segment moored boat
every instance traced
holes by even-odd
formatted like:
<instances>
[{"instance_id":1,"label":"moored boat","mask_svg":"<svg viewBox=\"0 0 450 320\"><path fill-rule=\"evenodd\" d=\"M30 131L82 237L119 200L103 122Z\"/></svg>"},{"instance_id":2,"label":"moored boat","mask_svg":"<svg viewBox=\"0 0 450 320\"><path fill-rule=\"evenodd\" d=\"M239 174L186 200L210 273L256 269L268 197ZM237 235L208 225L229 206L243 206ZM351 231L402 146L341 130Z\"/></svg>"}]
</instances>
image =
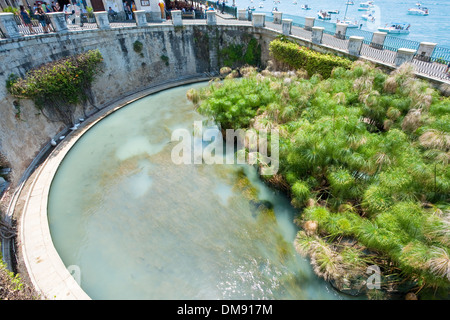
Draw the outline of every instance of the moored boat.
<instances>
[{"instance_id":1,"label":"moored boat","mask_svg":"<svg viewBox=\"0 0 450 320\"><path fill-rule=\"evenodd\" d=\"M426 16L429 15L429 12L427 8L419 7L417 8L412 8L408 9L408 10L407 14L412 15Z\"/></svg>"},{"instance_id":2,"label":"moored boat","mask_svg":"<svg viewBox=\"0 0 450 320\"><path fill-rule=\"evenodd\" d=\"M364 14L360 17L364 20L368 20L366 21L374 22L375 20L375 16L371 13L367 13L369 14Z\"/></svg>"},{"instance_id":3,"label":"moored boat","mask_svg":"<svg viewBox=\"0 0 450 320\"><path fill-rule=\"evenodd\" d=\"M338 19L338 23L342 23L347 25L347 28L358 28L359 26L358 21L355 21L349 18L345 18L343 21L339 21Z\"/></svg>"},{"instance_id":4,"label":"moored boat","mask_svg":"<svg viewBox=\"0 0 450 320\"><path fill-rule=\"evenodd\" d=\"M346 5L346 9L344 14L344 18L343 21L341 21L337 20L337 23L342 23L347 25L347 28L359 28L358 21L352 19L347 17L348 7L349 5L347 1Z\"/></svg>"},{"instance_id":5,"label":"moored boat","mask_svg":"<svg viewBox=\"0 0 450 320\"><path fill-rule=\"evenodd\" d=\"M329 14L325 11L320 10L317 14L318 15L318 19L323 20L331 20L331 15Z\"/></svg>"},{"instance_id":6,"label":"moored boat","mask_svg":"<svg viewBox=\"0 0 450 320\"><path fill-rule=\"evenodd\" d=\"M374 2L372 1L366 1L368 2L364 2L360 4L360 7L363 8L369 8L374 6Z\"/></svg>"},{"instance_id":7,"label":"moored boat","mask_svg":"<svg viewBox=\"0 0 450 320\"><path fill-rule=\"evenodd\" d=\"M378 28L379 31L384 32L391 34L409 34L409 32L410 24L402 23L390 23L392 24L388 24L384 27Z\"/></svg>"},{"instance_id":8,"label":"moored boat","mask_svg":"<svg viewBox=\"0 0 450 320\"><path fill-rule=\"evenodd\" d=\"M301 9L304 10L311 10L311 8L306 4L305 4L301 6Z\"/></svg>"}]
</instances>

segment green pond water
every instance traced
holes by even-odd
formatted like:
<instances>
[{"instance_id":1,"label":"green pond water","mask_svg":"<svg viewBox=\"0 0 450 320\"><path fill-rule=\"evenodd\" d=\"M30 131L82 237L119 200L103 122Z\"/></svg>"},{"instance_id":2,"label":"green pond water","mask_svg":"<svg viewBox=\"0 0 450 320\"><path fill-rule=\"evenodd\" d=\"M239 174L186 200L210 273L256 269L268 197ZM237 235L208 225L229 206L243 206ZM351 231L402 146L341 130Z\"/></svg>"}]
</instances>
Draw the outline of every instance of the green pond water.
<instances>
[{"instance_id":1,"label":"green pond water","mask_svg":"<svg viewBox=\"0 0 450 320\"><path fill-rule=\"evenodd\" d=\"M81 286L92 299L344 299L325 282L315 276L308 261L294 252L293 243L297 229L292 221L295 211L284 196L275 192L262 183L253 167L242 165L175 165L170 158L175 142L171 142L171 135L174 129L183 128L192 131L194 121L203 120L186 98L186 91L192 87L199 88L207 84L201 83L167 90L141 99L114 113L97 124L82 137L64 159L52 183L49 200L48 216L52 240L66 267L76 266ZM273 206L273 210L260 205L260 200L268 200Z\"/></svg>"}]
</instances>

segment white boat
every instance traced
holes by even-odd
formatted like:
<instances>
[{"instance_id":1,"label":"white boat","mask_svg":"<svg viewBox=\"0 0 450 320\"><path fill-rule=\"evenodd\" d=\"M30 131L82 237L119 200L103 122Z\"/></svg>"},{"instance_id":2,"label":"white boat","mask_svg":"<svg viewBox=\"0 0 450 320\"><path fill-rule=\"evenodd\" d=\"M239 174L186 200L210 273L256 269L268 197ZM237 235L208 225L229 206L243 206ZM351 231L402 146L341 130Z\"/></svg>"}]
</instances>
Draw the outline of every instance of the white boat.
<instances>
[{"instance_id":1,"label":"white boat","mask_svg":"<svg viewBox=\"0 0 450 320\"><path fill-rule=\"evenodd\" d=\"M339 14L339 10L328 10L327 13L330 14Z\"/></svg>"},{"instance_id":2,"label":"white boat","mask_svg":"<svg viewBox=\"0 0 450 320\"><path fill-rule=\"evenodd\" d=\"M344 21L341 21L339 22L347 25L347 28L358 28L359 26L358 22L348 18L344 19Z\"/></svg>"},{"instance_id":3,"label":"white boat","mask_svg":"<svg viewBox=\"0 0 450 320\"><path fill-rule=\"evenodd\" d=\"M378 28L379 31L384 32L391 34L409 34L410 30L409 32L410 25L405 23L390 23L392 24L388 24L384 27L380 28Z\"/></svg>"},{"instance_id":4,"label":"white boat","mask_svg":"<svg viewBox=\"0 0 450 320\"><path fill-rule=\"evenodd\" d=\"M364 14L360 17L364 20L371 21L369 22L374 22L375 20L375 16L370 13L366 14Z\"/></svg>"},{"instance_id":5,"label":"white boat","mask_svg":"<svg viewBox=\"0 0 450 320\"><path fill-rule=\"evenodd\" d=\"M318 15L318 19L323 20L331 20L331 15L329 14L325 11L320 10L317 14Z\"/></svg>"},{"instance_id":6,"label":"white boat","mask_svg":"<svg viewBox=\"0 0 450 320\"><path fill-rule=\"evenodd\" d=\"M261 3L259 6L259 8L263 8L264 7Z\"/></svg>"},{"instance_id":7,"label":"white boat","mask_svg":"<svg viewBox=\"0 0 450 320\"><path fill-rule=\"evenodd\" d=\"M346 4L349 5L354 5L354 2L352 1L347 1Z\"/></svg>"},{"instance_id":8,"label":"white boat","mask_svg":"<svg viewBox=\"0 0 450 320\"><path fill-rule=\"evenodd\" d=\"M372 1L368 1L366 2L360 3L360 7L363 8L369 8L374 6L374 2Z\"/></svg>"},{"instance_id":9,"label":"white boat","mask_svg":"<svg viewBox=\"0 0 450 320\"><path fill-rule=\"evenodd\" d=\"M352 19L347 17L347 13L349 4L347 2L343 21L341 21L337 20L337 23L342 23L347 25L347 28L358 28L359 26L358 21L356 21Z\"/></svg>"},{"instance_id":10,"label":"white boat","mask_svg":"<svg viewBox=\"0 0 450 320\"><path fill-rule=\"evenodd\" d=\"M302 5L301 8L303 10L311 10L311 8L306 4L304 5Z\"/></svg>"},{"instance_id":11,"label":"white boat","mask_svg":"<svg viewBox=\"0 0 450 320\"><path fill-rule=\"evenodd\" d=\"M408 10L407 14L412 15L426 16L429 15L429 12L427 8L419 7L418 8L414 8L408 9Z\"/></svg>"}]
</instances>

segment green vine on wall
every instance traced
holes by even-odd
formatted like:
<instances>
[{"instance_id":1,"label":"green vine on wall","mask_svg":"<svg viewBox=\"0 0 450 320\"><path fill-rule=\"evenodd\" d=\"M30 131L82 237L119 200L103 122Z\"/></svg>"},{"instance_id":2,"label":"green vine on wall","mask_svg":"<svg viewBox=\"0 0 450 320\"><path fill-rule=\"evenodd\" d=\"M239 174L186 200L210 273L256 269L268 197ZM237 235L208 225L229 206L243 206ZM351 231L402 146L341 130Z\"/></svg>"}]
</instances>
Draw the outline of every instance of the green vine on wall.
<instances>
[{"instance_id":1,"label":"green vine on wall","mask_svg":"<svg viewBox=\"0 0 450 320\"><path fill-rule=\"evenodd\" d=\"M261 46L256 39L252 37L246 47L242 44L232 44L219 51L219 56L223 64L221 65L234 68L240 66L244 65L261 66Z\"/></svg>"},{"instance_id":2,"label":"green vine on wall","mask_svg":"<svg viewBox=\"0 0 450 320\"><path fill-rule=\"evenodd\" d=\"M98 50L90 50L90 51L74 56L62 59L46 64L29 71L23 79L11 73L6 82L6 87L9 93L15 97L21 99L29 99L34 101L36 107L44 113L49 119L57 121L62 121L68 124L72 123L72 115L76 105L86 102L89 98L91 85L96 75L100 72L101 68L102 56Z\"/></svg>"}]
</instances>

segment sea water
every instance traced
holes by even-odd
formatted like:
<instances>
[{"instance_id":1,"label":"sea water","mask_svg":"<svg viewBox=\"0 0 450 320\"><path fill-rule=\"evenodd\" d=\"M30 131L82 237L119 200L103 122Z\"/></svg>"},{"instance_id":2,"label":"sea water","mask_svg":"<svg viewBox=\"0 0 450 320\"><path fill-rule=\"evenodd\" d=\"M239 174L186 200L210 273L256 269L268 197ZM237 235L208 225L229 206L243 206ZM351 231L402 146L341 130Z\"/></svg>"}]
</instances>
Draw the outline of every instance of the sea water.
<instances>
[{"instance_id":1,"label":"sea water","mask_svg":"<svg viewBox=\"0 0 450 320\"><path fill-rule=\"evenodd\" d=\"M399 35L399 37L420 42L432 42L445 47L450 48L450 0L426 0L422 1L412 0L407 1L403 0L398 1L386 0L375 0L374 4L379 10L380 15L373 25L368 23L360 17L368 12L358 10L361 2L368 2L365 0L355 0L353 5L348 5L347 17L357 21L363 24L362 30L374 32L376 26L383 27L387 24L394 22L410 24L410 33L407 35ZM339 14L332 14L330 22L335 23L337 19L343 20L346 8L346 0L282 0L278 1L268 0L263 1L259 0L235 0L236 4L239 9L245 9L249 7L255 7L255 12L264 12L270 14L274 6L287 17L293 19L293 22L302 21L296 17L312 16L317 19L317 11L339 10ZM429 16L423 16L407 15L408 9L415 8L418 2L424 7L429 8ZM312 10L302 10L301 6L306 3ZM229 6L233 0L228 0ZM261 3L264 8L258 8Z\"/></svg>"},{"instance_id":2,"label":"sea water","mask_svg":"<svg viewBox=\"0 0 450 320\"><path fill-rule=\"evenodd\" d=\"M203 119L186 98L186 91L191 87L199 88L206 85L202 83L172 89L143 98L119 110L102 120L81 137L62 162L51 185L48 210L48 217L52 240L66 267L79 270L80 285L92 299L342 299L347 298L331 288L328 283L316 277L308 260L296 254L293 244L298 229L293 222L296 211L285 196L274 191L262 183L255 169L245 165L176 165L171 160L171 133L176 127L193 131L193 123ZM246 194L250 190L256 190L257 201L273 204L274 217L255 210L255 200L250 201Z\"/></svg>"}]
</instances>

